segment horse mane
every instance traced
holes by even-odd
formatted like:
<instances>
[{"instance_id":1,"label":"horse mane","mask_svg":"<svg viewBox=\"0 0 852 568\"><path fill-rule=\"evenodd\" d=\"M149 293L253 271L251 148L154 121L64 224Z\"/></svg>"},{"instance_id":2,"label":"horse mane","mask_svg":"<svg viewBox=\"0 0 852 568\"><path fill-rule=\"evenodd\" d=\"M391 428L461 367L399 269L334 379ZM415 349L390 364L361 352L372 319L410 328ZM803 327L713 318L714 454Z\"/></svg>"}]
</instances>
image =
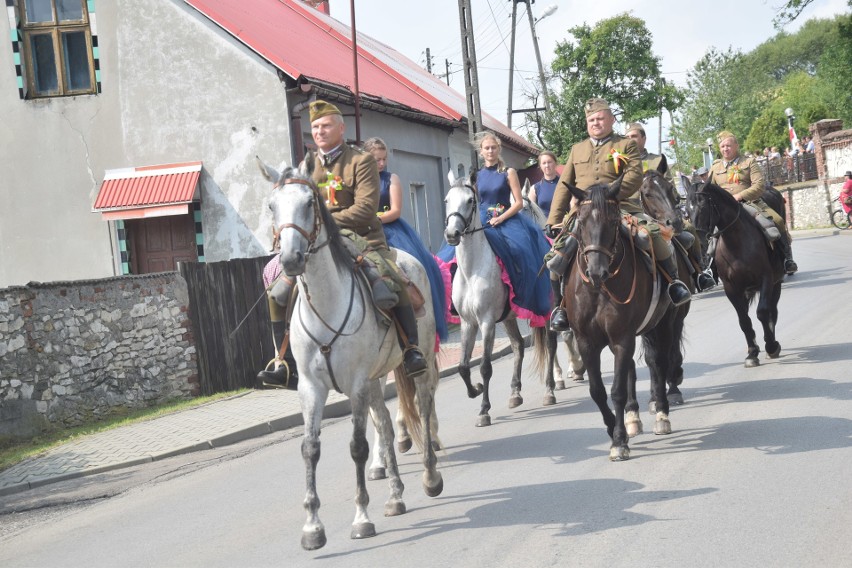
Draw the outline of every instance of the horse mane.
<instances>
[{"instance_id":1,"label":"horse mane","mask_svg":"<svg viewBox=\"0 0 852 568\"><path fill-rule=\"evenodd\" d=\"M335 264L340 268L344 268L350 271L354 266L354 260L344 244L339 226L326 206L324 200L320 197L319 189L310 176L295 168L287 167L282 174L281 180L291 178L303 180L307 181L311 189L316 197L315 202L321 222L325 227L328 238L329 248Z\"/></svg>"},{"instance_id":2,"label":"horse mane","mask_svg":"<svg viewBox=\"0 0 852 568\"><path fill-rule=\"evenodd\" d=\"M589 187L586 191L589 200L590 200L594 209L603 210L606 208L606 203L608 199L607 193L610 185L603 183L599 183Z\"/></svg>"}]
</instances>

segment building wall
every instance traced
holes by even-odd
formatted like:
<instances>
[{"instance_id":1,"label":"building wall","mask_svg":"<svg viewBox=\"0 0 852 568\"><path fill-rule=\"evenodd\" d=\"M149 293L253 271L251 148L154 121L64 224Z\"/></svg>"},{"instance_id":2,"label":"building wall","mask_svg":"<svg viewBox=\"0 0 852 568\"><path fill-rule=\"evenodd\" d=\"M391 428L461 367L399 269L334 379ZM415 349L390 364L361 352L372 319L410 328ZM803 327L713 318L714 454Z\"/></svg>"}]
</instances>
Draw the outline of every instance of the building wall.
<instances>
[{"instance_id":1,"label":"building wall","mask_svg":"<svg viewBox=\"0 0 852 568\"><path fill-rule=\"evenodd\" d=\"M177 272L153 275L131 276L97 280L52 283L0 289L0 437L27 437L47 428L77 426L125 409L140 408L198 394L198 375L195 349L188 315L189 303L186 283Z\"/></svg>"},{"instance_id":2,"label":"building wall","mask_svg":"<svg viewBox=\"0 0 852 568\"><path fill-rule=\"evenodd\" d=\"M115 3L101 0L97 3L98 32L102 94L30 100L20 99L9 22L0 27L0 194L0 286L39 281L101 277L116 273L109 227L90 212L106 165L122 162L120 118L117 91L117 59L103 54L115 53L115 34L109 22L115 19Z\"/></svg>"}]
</instances>

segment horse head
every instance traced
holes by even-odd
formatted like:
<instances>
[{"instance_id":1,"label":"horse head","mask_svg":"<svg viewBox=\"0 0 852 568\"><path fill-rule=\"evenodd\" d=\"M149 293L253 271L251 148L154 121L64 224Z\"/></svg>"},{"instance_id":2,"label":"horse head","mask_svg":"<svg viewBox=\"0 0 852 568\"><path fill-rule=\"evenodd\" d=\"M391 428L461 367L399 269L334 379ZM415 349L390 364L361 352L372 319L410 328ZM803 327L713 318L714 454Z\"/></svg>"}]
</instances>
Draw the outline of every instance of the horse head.
<instances>
[{"instance_id":1,"label":"horse head","mask_svg":"<svg viewBox=\"0 0 852 568\"><path fill-rule=\"evenodd\" d=\"M673 198L678 194L673 184L662 174L656 170L649 170L644 176L640 189L640 198L644 211L659 224L672 227L676 233L681 232L684 227L682 215Z\"/></svg>"},{"instance_id":2,"label":"horse head","mask_svg":"<svg viewBox=\"0 0 852 568\"><path fill-rule=\"evenodd\" d=\"M471 174L468 178L456 178L450 170L448 177L451 186L446 196L445 201L447 216L445 222L444 236L448 244L456 247L460 242L463 235L468 234L481 227L479 212L479 197L476 185L476 173Z\"/></svg>"},{"instance_id":3,"label":"horse head","mask_svg":"<svg viewBox=\"0 0 852 568\"><path fill-rule=\"evenodd\" d=\"M610 184L596 184L585 190L567 184L572 194L579 202L577 209L576 235L578 239L581 253L585 266L585 275L597 289L614 274L610 268L617 254L616 248L619 236L619 226L622 215L617 202L623 175Z\"/></svg>"},{"instance_id":4,"label":"horse head","mask_svg":"<svg viewBox=\"0 0 852 568\"><path fill-rule=\"evenodd\" d=\"M319 190L312 180L309 172L314 161L313 155L309 154L298 170L284 163L277 170L265 164L260 158L256 157L257 162L264 177L273 184L268 200L273 219L273 231L276 245L280 250L280 261L283 272L289 276L295 276L304 273L307 261L311 255L330 243L339 244L339 230L320 196ZM331 248L336 257L341 256L338 250L342 247L336 246ZM344 252L341 258L346 259L350 258Z\"/></svg>"},{"instance_id":5,"label":"horse head","mask_svg":"<svg viewBox=\"0 0 852 568\"><path fill-rule=\"evenodd\" d=\"M729 192L715 184L708 182L702 184L696 191L694 195L694 207L693 222L700 238L702 247L706 247L708 238L714 229L719 228L718 235L723 232L738 220L741 206Z\"/></svg>"}]
</instances>

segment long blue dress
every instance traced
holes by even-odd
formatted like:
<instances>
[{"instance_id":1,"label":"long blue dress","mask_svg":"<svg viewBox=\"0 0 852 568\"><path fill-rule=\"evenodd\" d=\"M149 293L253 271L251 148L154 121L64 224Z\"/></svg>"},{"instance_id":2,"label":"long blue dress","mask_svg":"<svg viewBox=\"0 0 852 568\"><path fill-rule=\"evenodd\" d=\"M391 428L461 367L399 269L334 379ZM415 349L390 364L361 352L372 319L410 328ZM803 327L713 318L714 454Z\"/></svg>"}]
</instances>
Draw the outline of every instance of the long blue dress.
<instances>
[{"instance_id":1,"label":"long blue dress","mask_svg":"<svg viewBox=\"0 0 852 568\"><path fill-rule=\"evenodd\" d=\"M388 246L402 250L414 256L425 268L429 282L433 304L437 334L441 341L448 341L448 329L446 319L446 307L444 281L435 258L423 244L420 235L401 217L395 221L382 224ZM390 189L391 173L383 170L380 174L380 195L378 211L383 212L390 209Z\"/></svg>"},{"instance_id":2,"label":"long blue dress","mask_svg":"<svg viewBox=\"0 0 852 568\"><path fill-rule=\"evenodd\" d=\"M551 310L550 301L551 291L547 269L539 275L544 256L549 250L550 246L539 227L523 214L517 214L495 227L488 225L488 219L499 214L500 207L504 210L510 207L511 189L509 185L507 171L499 172L496 165L491 167L484 167L479 171L476 182L480 198L480 216L486 238L495 254L502 262L507 273L514 293L513 303L537 316L546 318ZM444 262L450 262L454 258L455 248L446 246L437 254Z\"/></svg>"}]
</instances>

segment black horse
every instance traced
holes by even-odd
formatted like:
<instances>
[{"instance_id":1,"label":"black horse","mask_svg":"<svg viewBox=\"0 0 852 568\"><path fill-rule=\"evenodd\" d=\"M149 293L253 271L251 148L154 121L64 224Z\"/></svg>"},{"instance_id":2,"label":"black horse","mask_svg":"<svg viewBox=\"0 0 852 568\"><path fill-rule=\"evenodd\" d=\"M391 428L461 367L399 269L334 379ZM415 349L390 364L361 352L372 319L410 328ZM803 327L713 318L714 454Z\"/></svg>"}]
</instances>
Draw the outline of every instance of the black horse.
<instances>
[{"instance_id":1,"label":"black horse","mask_svg":"<svg viewBox=\"0 0 852 568\"><path fill-rule=\"evenodd\" d=\"M665 376L669 376L670 356L674 313L660 274L653 275L643 265L629 233L621 229L622 217L617 198L621 183L621 177L610 185L596 184L585 191L569 185L570 191L579 201L575 234L579 242L578 256L567 277L564 291L567 302L567 311L589 379L590 393L601 413L612 441L610 460L617 461L629 459L628 437L642 432L636 397L636 373L634 357L637 335L642 334L646 360L653 378L654 395L658 403L654 430L656 434L671 434ZM611 390L614 412L608 407L606 389L601 376L601 351L608 346L615 356L614 376Z\"/></svg>"},{"instance_id":2,"label":"black horse","mask_svg":"<svg viewBox=\"0 0 852 568\"><path fill-rule=\"evenodd\" d=\"M714 267L723 284L725 293L737 313L740 326L749 345L744 367L758 366L760 350L755 340L755 334L749 314L749 306L757 292L759 296L756 314L763 326L766 351L770 358L778 358L781 348L775 335L781 286L785 274L783 253L780 247L771 245L767 240L758 222L725 190L717 185L708 183L699 188L695 193L694 223L703 240L716 236L717 242L713 256ZM784 210L781 206L779 213L783 214Z\"/></svg>"},{"instance_id":3,"label":"black horse","mask_svg":"<svg viewBox=\"0 0 852 568\"><path fill-rule=\"evenodd\" d=\"M676 235L683 231L685 225L682 212L672 197L677 195L672 183L661 173L655 170L649 170L644 175L640 191L640 199L644 212L659 224L671 228ZM664 378L668 386L667 397L669 404L680 405L684 403L683 395L679 388L683 381L683 342L684 322L690 308L691 302L674 309L673 317L665 323L670 323L673 340L670 345L668 370L669 375ZM678 270L680 278L689 287L691 294L696 292L695 282L689 276L696 268L690 265L690 261L677 241L673 239ZM654 414L657 408L654 385L652 384L649 411Z\"/></svg>"}]
</instances>

